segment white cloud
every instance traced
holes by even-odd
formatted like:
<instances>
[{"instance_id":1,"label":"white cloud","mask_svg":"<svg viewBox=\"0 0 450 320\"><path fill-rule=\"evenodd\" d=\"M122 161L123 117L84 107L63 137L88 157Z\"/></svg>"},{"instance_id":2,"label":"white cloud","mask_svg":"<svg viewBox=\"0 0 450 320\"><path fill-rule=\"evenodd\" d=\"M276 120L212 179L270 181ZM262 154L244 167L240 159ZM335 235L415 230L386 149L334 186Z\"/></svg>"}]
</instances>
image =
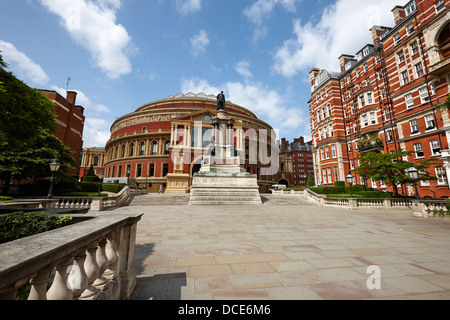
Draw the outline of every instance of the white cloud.
<instances>
[{"instance_id":1,"label":"white cloud","mask_svg":"<svg viewBox=\"0 0 450 320\"><path fill-rule=\"evenodd\" d=\"M257 0L254 4L244 9L244 13L250 21L256 25L253 40L256 41L266 36L267 32L267 28L264 24L264 20L268 17L273 10L276 5L280 5L286 10L290 12L295 12L296 10L295 3L302 0Z\"/></svg>"},{"instance_id":2,"label":"white cloud","mask_svg":"<svg viewBox=\"0 0 450 320\"><path fill-rule=\"evenodd\" d=\"M133 45L130 36L124 27L116 22L116 11L120 8L121 2L118 0L40 0L41 4L46 7L49 11L60 17L62 26L67 30L76 43L87 50L90 54L94 64L98 67L111 78L115 79L132 71L132 66L129 57L138 50Z\"/></svg>"},{"instance_id":3,"label":"white cloud","mask_svg":"<svg viewBox=\"0 0 450 320\"><path fill-rule=\"evenodd\" d=\"M242 76L247 79L253 77L253 75L250 70L250 63L246 61L241 61L235 66L235 70Z\"/></svg>"},{"instance_id":4,"label":"white cloud","mask_svg":"<svg viewBox=\"0 0 450 320\"><path fill-rule=\"evenodd\" d=\"M260 83L251 83L229 82L221 84L220 88L209 84L205 79L192 78L190 79L183 79L181 83L181 91L185 93L189 92L211 94L217 95L220 91L224 91L227 100L250 110L256 114L260 120L265 121L275 129L279 130L282 135L288 132L292 132L299 128L309 126L309 117L302 112L299 106L286 107L293 104L286 96L266 87Z\"/></svg>"},{"instance_id":5,"label":"white cloud","mask_svg":"<svg viewBox=\"0 0 450 320\"><path fill-rule=\"evenodd\" d=\"M200 30L200 32L193 37L190 41L191 45L192 53L195 56L197 56L202 52L206 51L206 48L210 43L207 32L204 30Z\"/></svg>"},{"instance_id":6,"label":"white cloud","mask_svg":"<svg viewBox=\"0 0 450 320\"><path fill-rule=\"evenodd\" d=\"M110 137L110 124L107 120L95 118L86 118L85 123L83 134L83 147L89 148L90 147L104 147L109 139Z\"/></svg>"},{"instance_id":7,"label":"white cloud","mask_svg":"<svg viewBox=\"0 0 450 320\"><path fill-rule=\"evenodd\" d=\"M44 85L48 83L50 79L40 66L34 62L24 53L20 51L11 43L0 40L0 51L4 61L9 64L14 68L14 73L20 78L24 78L31 81L36 84L40 85Z\"/></svg>"},{"instance_id":8,"label":"white cloud","mask_svg":"<svg viewBox=\"0 0 450 320\"><path fill-rule=\"evenodd\" d=\"M284 42L283 46L276 53L274 59L274 67L275 71L287 77L292 76L302 71L307 71L312 67L317 67L327 69L331 71L339 71L338 57L342 54L354 54L366 44L372 42L371 34L369 30L373 25L379 25L392 26L394 22L391 11L394 6L398 4L398 0L380 0L375 3L371 0L339 0L334 4L329 6L325 9L319 22L314 23L310 21L303 24L300 20L295 20L293 24L294 37Z\"/></svg>"},{"instance_id":9,"label":"white cloud","mask_svg":"<svg viewBox=\"0 0 450 320\"><path fill-rule=\"evenodd\" d=\"M179 13L183 15L188 15L188 14L197 12L201 10L202 2L202 0L175 0L175 2L176 8Z\"/></svg>"}]
</instances>

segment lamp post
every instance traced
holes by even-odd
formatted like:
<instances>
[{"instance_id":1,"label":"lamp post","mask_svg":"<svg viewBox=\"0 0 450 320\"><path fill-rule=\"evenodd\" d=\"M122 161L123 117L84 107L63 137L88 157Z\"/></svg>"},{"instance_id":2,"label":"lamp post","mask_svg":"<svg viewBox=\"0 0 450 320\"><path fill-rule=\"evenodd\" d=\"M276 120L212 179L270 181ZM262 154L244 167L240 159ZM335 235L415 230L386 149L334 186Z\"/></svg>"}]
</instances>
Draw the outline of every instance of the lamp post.
<instances>
[{"instance_id":1,"label":"lamp post","mask_svg":"<svg viewBox=\"0 0 450 320\"><path fill-rule=\"evenodd\" d=\"M353 180L353 176L352 176L350 171L349 171L347 176L346 177L348 183L350 184L351 198L353 198L352 188Z\"/></svg>"},{"instance_id":2,"label":"lamp post","mask_svg":"<svg viewBox=\"0 0 450 320\"><path fill-rule=\"evenodd\" d=\"M47 196L47 199L52 199L53 197L54 183L55 177L55 173L59 170L60 166L60 163L59 163L56 158L52 163L49 164L51 172L51 180L50 185L49 192Z\"/></svg>"},{"instance_id":3,"label":"lamp post","mask_svg":"<svg viewBox=\"0 0 450 320\"><path fill-rule=\"evenodd\" d=\"M417 181L419 177L418 171L414 166L412 163L411 166L408 170L407 173L410 179L414 181L413 182L415 189L415 194L417 199L421 199L420 198L417 187Z\"/></svg>"},{"instance_id":4,"label":"lamp post","mask_svg":"<svg viewBox=\"0 0 450 320\"><path fill-rule=\"evenodd\" d=\"M97 197L100 197L101 195L101 191L102 183L104 176L104 175L102 170L98 175L99 179L99 184Z\"/></svg>"},{"instance_id":5,"label":"lamp post","mask_svg":"<svg viewBox=\"0 0 450 320\"><path fill-rule=\"evenodd\" d=\"M127 166L127 173L126 171L127 175L127 185L131 184L130 183L130 178L131 170L130 166Z\"/></svg>"}]
</instances>

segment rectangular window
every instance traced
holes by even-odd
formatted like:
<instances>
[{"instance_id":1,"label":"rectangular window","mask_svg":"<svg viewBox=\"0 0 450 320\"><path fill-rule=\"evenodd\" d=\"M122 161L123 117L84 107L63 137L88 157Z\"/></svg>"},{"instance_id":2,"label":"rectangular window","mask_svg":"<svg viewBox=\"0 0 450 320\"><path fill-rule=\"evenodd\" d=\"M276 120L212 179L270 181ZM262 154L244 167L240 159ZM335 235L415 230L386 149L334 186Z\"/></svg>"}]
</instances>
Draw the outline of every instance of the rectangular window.
<instances>
[{"instance_id":1,"label":"rectangular window","mask_svg":"<svg viewBox=\"0 0 450 320\"><path fill-rule=\"evenodd\" d=\"M435 155L441 155L439 141L436 139L430 141L430 145L432 152L433 157Z\"/></svg>"},{"instance_id":2,"label":"rectangular window","mask_svg":"<svg viewBox=\"0 0 450 320\"><path fill-rule=\"evenodd\" d=\"M335 181L339 181L339 179L338 168L336 167L334 167L334 173Z\"/></svg>"},{"instance_id":3,"label":"rectangular window","mask_svg":"<svg viewBox=\"0 0 450 320\"><path fill-rule=\"evenodd\" d=\"M411 23L406 26L407 35L412 35L410 34L414 33L414 27L413 23Z\"/></svg>"},{"instance_id":4,"label":"rectangular window","mask_svg":"<svg viewBox=\"0 0 450 320\"><path fill-rule=\"evenodd\" d=\"M392 142L393 140L393 135L392 131L387 131L387 140L388 142Z\"/></svg>"},{"instance_id":5,"label":"rectangular window","mask_svg":"<svg viewBox=\"0 0 450 320\"><path fill-rule=\"evenodd\" d=\"M409 83L409 75L407 70L406 70L402 72L401 71L401 76L402 84L405 85Z\"/></svg>"},{"instance_id":6,"label":"rectangular window","mask_svg":"<svg viewBox=\"0 0 450 320\"><path fill-rule=\"evenodd\" d=\"M435 128L435 124L434 117L431 113L430 115L425 116L426 128L428 130L433 129Z\"/></svg>"},{"instance_id":7,"label":"rectangular window","mask_svg":"<svg viewBox=\"0 0 450 320\"><path fill-rule=\"evenodd\" d=\"M363 95L359 97L360 102L360 106L361 108L365 107L365 99Z\"/></svg>"},{"instance_id":8,"label":"rectangular window","mask_svg":"<svg viewBox=\"0 0 450 320\"><path fill-rule=\"evenodd\" d=\"M376 124L376 117L375 112L370 112L371 125L372 124Z\"/></svg>"},{"instance_id":9,"label":"rectangular window","mask_svg":"<svg viewBox=\"0 0 450 320\"><path fill-rule=\"evenodd\" d=\"M413 55L413 56L417 54L418 54L419 50L417 41L413 42L410 46L411 50L411 55Z\"/></svg>"},{"instance_id":10,"label":"rectangular window","mask_svg":"<svg viewBox=\"0 0 450 320\"><path fill-rule=\"evenodd\" d=\"M152 163L151 165L150 163L149 172L148 176L151 177L155 176L155 164Z\"/></svg>"},{"instance_id":11,"label":"rectangular window","mask_svg":"<svg viewBox=\"0 0 450 320\"><path fill-rule=\"evenodd\" d=\"M396 44L400 43L401 39L400 40L400 35L398 32L394 37L394 45L398 45Z\"/></svg>"},{"instance_id":12,"label":"rectangular window","mask_svg":"<svg viewBox=\"0 0 450 320\"><path fill-rule=\"evenodd\" d=\"M137 167L136 177L142 177L142 164L138 164Z\"/></svg>"},{"instance_id":13,"label":"rectangular window","mask_svg":"<svg viewBox=\"0 0 450 320\"><path fill-rule=\"evenodd\" d=\"M336 148L333 144L331 148L332 148L332 156L334 159L337 155L336 152Z\"/></svg>"},{"instance_id":14,"label":"rectangular window","mask_svg":"<svg viewBox=\"0 0 450 320\"><path fill-rule=\"evenodd\" d=\"M331 169L329 168L327 168L328 182L331 183L332 183Z\"/></svg>"},{"instance_id":15,"label":"rectangular window","mask_svg":"<svg viewBox=\"0 0 450 320\"><path fill-rule=\"evenodd\" d=\"M327 184L327 182L326 169L322 169L322 173L323 183L326 184Z\"/></svg>"},{"instance_id":16,"label":"rectangular window","mask_svg":"<svg viewBox=\"0 0 450 320\"><path fill-rule=\"evenodd\" d=\"M365 127L369 125L367 115L363 115L362 118L363 126Z\"/></svg>"},{"instance_id":17,"label":"rectangular window","mask_svg":"<svg viewBox=\"0 0 450 320\"><path fill-rule=\"evenodd\" d=\"M405 58L403 50L397 53L398 64L400 64L404 62L405 62Z\"/></svg>"},{"instance_id":18,"label":"rectangular window","mask_svg":"<svg viewBox=\"0 0 450 320\"><path fill-rule=\"evenodd\" d=\"M437 13L438 13L443 10L445 9L445 4L444 0L437 0L434 4L434 5L436 12Z\"/></svg>"},{"instance_id":19,"label":"rectangular window","mask_svg":"<svg viewBox=\"0 0 450 320\"><path fill-rule=\"evenodd\" d=\"M407 94L405 97L405 99L406 105L408 109L414 107L413 97L412 94Z\"/></svg>"},{"instance_id":20,"label":"rectangular window","mask_svg":"<svg viewBox=\"0 0 450 320\"><path fill-rule=\"evenodd\" d=\"M448 183L446 171L444 167L442 166L438 166L440 167L435 167L436 176L438 180L438 185L447 185Z\"/></svg>"},{"instance_id":21,"label":"rectangular window","mask_svg":"<svg viewBox=\"0 0 450 320\"><path fill-rule=\"evenodd\" d=\"M372 93L370 92L366 94L368 95L367 96L368 104L373 104L373 100Z\"/></svg>"},{"instance_id":22,"label":"rectangular window","mask_svg":"<svg viewBox=\"0 0 450 320\"><path fill-rule=\"evenodd\" d=\"M415 65L416 77L418 78L424 75L423 66L421 62L419 62L419 63Z\"/></svg>"},{"instance_id":23,"label":"rectangular window","mask_svg":"<svg viewBox=\"0 0 450 320\"><path fill-rule=\"evenodd\" d=\"M163 166L162 177L163 177L167 176L169 167L169 164L168 163L164 163Z\"/></svg>"},{"instance_id":24,"label":"rectangular window","mask_svg":"<svg viewBox=\"0 0 450 320\"><path fill-rule=\"evenodd\" d=\"M419 89L419 94L421 99L421 103L423 104L429 101L430 100L429 97L427 87L422 87L424 88Z\"/></svg>"},{"instance_id":25,"label":"rectangular window","mask_svg":"<svg viewBox=\"0 0 450 320\"><path fill-rule=\"evenodd\" d=\"M424 155L422 145L421 143L417 143L415 144L414 145L415 152L416 154L416 158L424 157Z\"/></svg>"},{"instance_id":26,"label":"rectangular window","mask_svg":"<svg viewBox=\"0 0 450 320\"><path fill-rule=\"evenodd\" d=\"M411 120L410 123L411 130L411 134L419 133L419 129L418 125L417 120Z\"/></svg>"}]
</instances>

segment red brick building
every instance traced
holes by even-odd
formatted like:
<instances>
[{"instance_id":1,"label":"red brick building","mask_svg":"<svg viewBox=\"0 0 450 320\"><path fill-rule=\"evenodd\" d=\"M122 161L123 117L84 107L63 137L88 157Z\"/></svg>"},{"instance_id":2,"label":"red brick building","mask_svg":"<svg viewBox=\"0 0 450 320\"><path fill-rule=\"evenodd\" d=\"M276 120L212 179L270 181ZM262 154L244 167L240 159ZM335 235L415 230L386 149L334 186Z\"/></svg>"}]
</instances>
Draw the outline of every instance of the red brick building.
<instances>
[{"instance_id":1,"label":"red brick building","mask_svg":"<svg viewBox=\"0 0 450 320\"><path fill-rule=\"evenodd\" d=\"M292 159L292 178L291 186L306 186L308 175L314 176L314 168L312 148L312 142L305 142L303 137L298 137L300 138L295 138L293 142L291 143L284 138L283 137L281 141L280 152L280 156L288 157Z\"/></svg>"},{"instance_id":2,"label":"red brick building","mask_svg":"<svg viewBox=\"0 0 450 320\"><path fill-rule=\"evenodd\" d=\"M419 196L438 198L450 196L448 179L450 156L448 143L450 136L450 113L442 107L449 94L450 82L450 0L412 0L405 5L393 7L394 27L375 26L371 29L373 44L367 44L354 55L343 55L339 58L341 69L338 73L314 68L310 73L312 96L309 102L313 141L316 184L333 185L335 181L344 181L349 170L358 167L358 160L364 152L374 151L389 153L401 149L414 152L406 160L412 163L425 159L439 160L442 164L428 169L430 174L437 177L437 181L420 181L419 186ZM356 175L356 183L383 189L387 188L383 182L365 181ZM415 192L411 185L399 186L402 194L411 195Z\"/></svg>"},{"instance_id":3,"label":"red brick building","mask_svg":"<svg viewBox=\"0 0 450 320\"><path fill-rule=\"evenodd\" d=\"M76 105L76 99L77 93L73 91L67 91L67 96L65 98L55 91L47 90L39 90L45 97L54 102L57 116L56 120L58 127L54 135L59 138L63 143L74 151L72 155L77 163L77 167L69 171L67 174L78 175L79 169L79 163L81 160L81 152L83 140L82 139L85 119L84 112L84 107Z\"/></svg>"},{"instance_id":4,"label":"red brick building","mask_svg":"<svg viewBox=\"0 0 450 320\"><path fill-rule=\"evenodd\" d=\"M111 125L111 137L104 149L84 149L80 179L93 163L97 174L103 169L106 181L128 178L142 186L147 186L150 192L158 192L161 185L166 192L183 192L190 186L193 175L200 170L202 158L212 142L211 118L217 115L217 98L213 95L186 93L147 103L135 111L119 118ZM226 108L227 114L235 120L230 124L233 130L228 137L245 162L243 164L247 171L258 176L260 191L265 192L276 182L273 175L265 174L264 168L275 164L269 161L274 154L270 150L274 140L271 126L259 119L248 109L227 101ZM261 149L260 141L267 146L269 153ZM277 148L276 159L278 167L278 150Z\"/></svg>"}]
</instances>

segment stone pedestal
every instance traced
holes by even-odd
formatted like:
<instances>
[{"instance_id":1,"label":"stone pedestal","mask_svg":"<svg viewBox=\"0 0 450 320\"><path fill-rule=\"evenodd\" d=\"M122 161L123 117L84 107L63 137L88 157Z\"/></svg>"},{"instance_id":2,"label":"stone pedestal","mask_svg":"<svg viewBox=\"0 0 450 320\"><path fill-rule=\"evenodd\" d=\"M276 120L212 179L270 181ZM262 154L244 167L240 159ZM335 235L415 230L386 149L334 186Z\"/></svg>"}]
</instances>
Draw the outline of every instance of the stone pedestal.
<instances>
[{"instance_id":1,"label":"stone pedestal","mask_svg":"<svg viewBox=\"0 0 450 320\"><path fill-rule=\"evenodd\" d=\"M165 193L185 193L187 188L189 187L189 181L190 177L189 174L186 174L174 173L172 174L168 174L167 177L167 187L165 191Z\"/></svg>"},{"instance_id":2,"label":"stone pedestal","mask_svg":"<svg viewBox=\"0 0 450 320\"><path fill-rule=\"evenodd\" d=\"M262 204L256 175L248 173L241 164L241 158L235 151L232 134L233 120L227 114L225 110L220 110L215 118L211 120L213 131L213 147L210 154L206 155L203 159L200 171L194 175L191 188L190 201L190 205L235 205Z\"/></svg>"}]
</instances>

